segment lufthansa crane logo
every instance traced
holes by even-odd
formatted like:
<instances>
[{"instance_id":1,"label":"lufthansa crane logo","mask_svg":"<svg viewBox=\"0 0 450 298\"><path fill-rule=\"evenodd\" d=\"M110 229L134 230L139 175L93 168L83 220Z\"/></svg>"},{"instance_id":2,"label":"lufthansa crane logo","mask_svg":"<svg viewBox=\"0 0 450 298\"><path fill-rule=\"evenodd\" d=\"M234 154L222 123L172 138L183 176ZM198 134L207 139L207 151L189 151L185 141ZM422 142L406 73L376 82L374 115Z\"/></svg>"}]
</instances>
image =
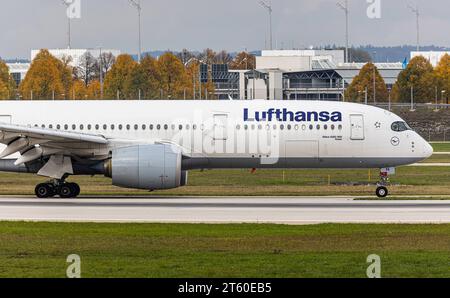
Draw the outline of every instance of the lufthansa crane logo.
<instances>
[{"instance_id":1,"label":"lufthansa crane logo","mask_svg":"<svg viewBox=\"0 0 450 298\"><path fill-rule=\"evenodd\" d=\"M398 146L400 143L400 139L397 137L393 137L391 140L391 144L394 146Z\"/></svg>"}]
</instances>

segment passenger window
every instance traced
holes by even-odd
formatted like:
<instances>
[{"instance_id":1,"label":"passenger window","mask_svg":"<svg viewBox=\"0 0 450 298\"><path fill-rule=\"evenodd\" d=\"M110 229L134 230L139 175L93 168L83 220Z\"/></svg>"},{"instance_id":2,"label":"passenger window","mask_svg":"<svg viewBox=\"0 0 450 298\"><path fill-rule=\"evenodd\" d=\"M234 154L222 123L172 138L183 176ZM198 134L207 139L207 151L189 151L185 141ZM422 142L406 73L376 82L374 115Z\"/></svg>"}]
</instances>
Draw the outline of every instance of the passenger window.
<instances>
[{"instance_id":1,"label":"passenger window","mask_svg":"<svg viewBox=\"0 0 450 298\"><path fill-rule=\"evenodd\" d=\"M115 125L111 125L111 130L114 130L115 129Z\"/></svg>"},{"instance_id":2,"label":"passenger window","mask_svg":"<svg viewBox=\"0 0 450 298\"><path fill-rule=\"evenodd\" d=\"M91 130L92 129L92 125L89 124L88 126L88 130Z\"/></svg>"},{"instance_id":3,"label":"passenger window","mask_svg":"<svg viewBox=\"0 0 450 298\"><path fill-rule=\"evenodd\" d=\"M80 125L80 130L84 130L84 125Z\"/></svg>"},{"instance_id":4,"label":"passenger window","mask_svg":"<svg viewBox=\"0 0 450 298\"><path fill-rule=\"evenodd\" d=\"M100 126L97 124L96 126L95 124L95 129L98 130L99 130Z\"/></svg>"},{"instance_id":5,"label":"passenger window","mask_svg":"<svg viewBox=\"0 0 450 298\"><path fill-rule=\"evenodd\" d=\"M130 130L131 128L132 127L128 124L126 127L127 130Z\"/></svg>"},{"instance_id":6,"label":"passenger window","mask_svg":"<svg viewBox=\"0 0 450 298\"><path fill-rule=\"evenodd\" d=\"M161 129L161 125L158 124L157 126L157 130L160 130Z\"/></svg>"},{"instance_id":7,"label":"passenger window","mask_svg":"<svg viewBox=\"0 0 450 298\"><path fill-rule=\"evenodd\" d=\"M68 130L68 125L66 125L68 124L64 125L64 129L67 130Z\"/></svg>"},{"instance_id":8,"label":"passenger window","mask_svg":"<svg viewBox=\"0 0 450 298\"><path fill-rule=\"evenodd\" d=\"M72 125L72 130L76 130L76 125Z\"/></svg>"},{"instance_id":9,"label":"passenger window","mask_svg":"<svg viewBox=\"0 0 450 298\"><path fill-rule=\"evenodd\" d=\"M134 125L134 130L138 130L139 126L138 128L138 125Z\"/></svg>"},{"instance_id":10,"label":"passenger window","mask_svg":"<svg viewBox=\"0 0 450 298\"><path fill-rule=\"evenodd\" d=\"M150 130L153 130L154 129L154 125L152 124L149 126Z\"/></svg>"},{"instance_id":11,"label":"passenger window","mask_svg":"<svg viewBox=\"0 0 450 298\"><path fill-rule=\"evenodd\" d=\"M168 130L169 126L167 124L165 125L164 126L164 130Z\"/></svg>"},{"instance_id":12,"label":"passenger window","mask_svg":"<svg viewBox=\"0 0 450 298\"><path fill-rule=\"evenodd\" d=\"M107 124L103 125L103 130L107 130L107 125L105 125Z\"/></svg>"},{"instance_id":13,"label":"passenger window","mask_svg":"<svg viewBox=\"0 0 450 298\"><path fill-rule=\"evenodd\" d=\"M146 130L146 125L144 125L146 124L142 125L142 130Z\"/></svg>"},{"instance_id":14,"label":"passenger window","mask_svg":"<svg viewBox=\"0 0 450 298\"><path fill-rule=\"evenodd\" d=\"M119 126L119 130L123 130L123 125L120 124Z\"/></svg>"}]
</instances>

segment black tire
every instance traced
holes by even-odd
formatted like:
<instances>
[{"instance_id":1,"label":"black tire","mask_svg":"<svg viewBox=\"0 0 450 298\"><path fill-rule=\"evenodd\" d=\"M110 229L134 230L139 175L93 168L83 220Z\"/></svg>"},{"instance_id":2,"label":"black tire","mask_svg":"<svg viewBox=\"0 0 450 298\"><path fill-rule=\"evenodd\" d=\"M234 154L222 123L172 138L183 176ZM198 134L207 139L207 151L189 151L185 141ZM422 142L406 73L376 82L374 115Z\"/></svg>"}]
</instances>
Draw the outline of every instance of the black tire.
<instances>
[{"instance_id":1,"label":"black tire","mask_svg":"<svg viewBox=\"0 0 450 298\"><path fill-rule=\"evenodd\" d=\"M59 196L62 198L73 198L74 196L75 191L71 185L69 184L63 184L59 189Z\"/></svg>"},{"instance_id":2,"label":"black tire","mask_svg":"<svg viewBox=\"0 0 450 298\"><path fill-rule=\"evenodd\" d=\"M387 188L385 187L378 187L376 191L376 193L377 197L381 198L385 198L387 197L389 193Z\"/></svg>"},{"instance_id":3,"label":"black tire","mask_svg":"<svg viewBox=\"0 0 450 298\"><path fill-rule=\"evenodd\" d=\"M38 185L37 185L35 189L35 193L38 198L49 198L54 196L54 192L52 187L48 184L43 183Z\"/></svg>"},{"instance_id":4,"label":"black tire","mask_svg":"<svg viewBox=\"0 0 450 298\"><path fill-rule=\"evenodd\" d=\"M79 196L81 191L80 186L78 184L74 183L69 183L69 187L71 187L73 191L73 196L71 197L75 198Z\"/></svg>"}]
</instances>

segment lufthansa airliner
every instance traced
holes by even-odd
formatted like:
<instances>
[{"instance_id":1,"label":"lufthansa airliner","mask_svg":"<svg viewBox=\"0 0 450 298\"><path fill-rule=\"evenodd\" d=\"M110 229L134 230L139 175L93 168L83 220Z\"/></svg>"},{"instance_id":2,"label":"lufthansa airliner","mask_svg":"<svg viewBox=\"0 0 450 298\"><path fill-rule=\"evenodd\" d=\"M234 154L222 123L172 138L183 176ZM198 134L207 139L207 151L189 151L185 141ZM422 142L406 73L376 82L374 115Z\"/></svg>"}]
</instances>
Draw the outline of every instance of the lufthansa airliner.
<instances>
[{"instance_id":1,"label":"lufthansa airliner","mask_svg":"<svg viewBox=\"0 0 450 298\"><path fill-rule=\"evenodd\" d=\"M308 168L380 168L381 178L375 193L380 197L388 196L387 176L395 167L416 163L431 156L434 150L427 142L409 127L407 123L395 114L379 108L351 103L316 101L255 101L4 101L0 102L0 172L33 173L50 178L48 182L37 185L35 191L37 197L42 198L57 196L64 198L77 197L80 193L80 186L66 180L73 175L103 175L112 178L112 184L120 187L150 190L172 189L186 185L189 171L196 169L226 169L247 168L251 169Z\"/></svg>"}]
</instances>

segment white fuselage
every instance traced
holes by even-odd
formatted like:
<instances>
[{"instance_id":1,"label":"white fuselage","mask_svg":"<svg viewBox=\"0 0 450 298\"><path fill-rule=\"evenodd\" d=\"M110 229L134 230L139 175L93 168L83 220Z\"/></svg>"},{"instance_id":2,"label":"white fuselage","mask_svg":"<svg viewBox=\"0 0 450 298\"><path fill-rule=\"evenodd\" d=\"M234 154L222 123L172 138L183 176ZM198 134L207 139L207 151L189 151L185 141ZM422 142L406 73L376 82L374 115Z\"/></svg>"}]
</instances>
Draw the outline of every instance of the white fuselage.
<instances>
[{"instance_id":1,"label":"white fuselage","mask_svg":"<svg viewBox=\"0 0 450 298\"><path fill-rule=\"evenodd\" d=\"M374 107L349 103L314 101L255 101L20 101L0 102L0 122L19 125L105 136L112 143L106 148L98 146L97 156L107 156L114 147L129 146L133 144L170 143L180 146L188 159L183 166L188 169L203 168L359 168L392 167L413 163L428 158L432 153L432 147L413 130L394 131L391 124L404 121L393 113ZM92 147L75 148L77 156L92 156ZM18 158L18 154L6 158Z\"/></svg>"}]
</instances>

